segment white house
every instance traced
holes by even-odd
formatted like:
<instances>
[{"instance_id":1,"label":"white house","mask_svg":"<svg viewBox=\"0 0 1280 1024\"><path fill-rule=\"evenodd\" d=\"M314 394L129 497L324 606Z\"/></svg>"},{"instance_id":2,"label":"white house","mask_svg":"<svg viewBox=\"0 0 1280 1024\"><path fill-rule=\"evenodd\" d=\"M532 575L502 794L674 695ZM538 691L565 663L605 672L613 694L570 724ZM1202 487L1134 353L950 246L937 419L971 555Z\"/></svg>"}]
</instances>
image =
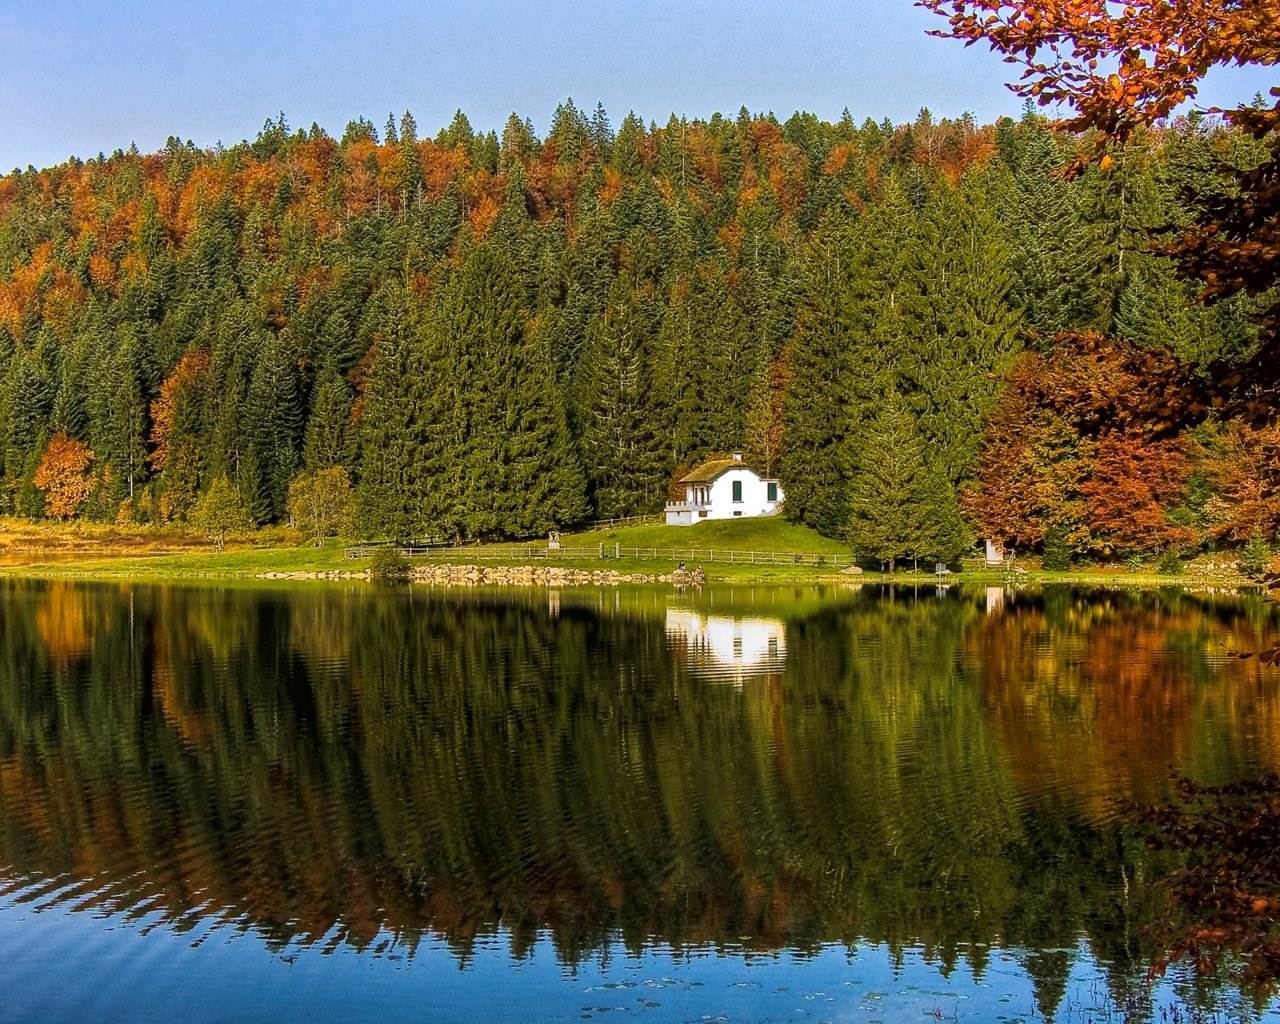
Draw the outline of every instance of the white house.
<instances>
[{"instance_id":1,"label":"white house","mask_svg":"<svg viewBox=\"0 0 1280 1024\"><path fill-rule=\"evenodd\" d=\"M740 451L727 458L713 459L700 464L678 482L685 490L685 500L668 502L666 506L666 524L671 525L691 525L701 520L757 517L775 514L785 497L777 479L765 479L744 463Z\"/></svg>"},{"instance_id":2,"label":"white house","mask_svg":"<svg viewBox=\"0 0 1280 1024\"><path fill-rule=\"evenodd\" d=\"M670 646L693 673L713 681L733 683L740 686L748 680L782 672L786 660L785 624L780 620L761 617L734 617L722 615L705 615L697 611L667 608L666 631Z\"/></svg>"}]
</instances>

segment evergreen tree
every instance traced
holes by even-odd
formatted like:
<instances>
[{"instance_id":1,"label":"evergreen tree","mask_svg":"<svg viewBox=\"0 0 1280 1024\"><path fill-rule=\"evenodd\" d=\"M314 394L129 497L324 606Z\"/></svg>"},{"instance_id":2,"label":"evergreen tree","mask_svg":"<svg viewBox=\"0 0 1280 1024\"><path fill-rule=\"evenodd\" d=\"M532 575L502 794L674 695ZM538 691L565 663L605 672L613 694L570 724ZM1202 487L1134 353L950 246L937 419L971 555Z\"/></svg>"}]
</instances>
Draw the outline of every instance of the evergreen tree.
<instances>
[{"instance_id":1,"label":"evergreen tree","mask_svg":"<svg viewBox=\"0 0 1280 1024\"><path fill-rule=\"evenodd\" d=\"M310 473L345 464L350 458L348 425L353 399L350 387L331 364L326 364L317 376L310 405L310 411L304 435L303 452L303 464Z\"/></svg>"},{"instance_id":2,"label":"evergreen tree","mask_svg":"<svg viewBox=\"0 0 1280 1024\"><path fill-rule=\"evenodd\" d=\"M1066 181L1057 172L1064 160L1052 133L1042 119L1030 115L1021 125L1021 146L1008 199L1008 219L1014 241L1010 261L1015 280L1011 294L1012 303L1023 310L1025 327L1045 345L1059 332L1101 327L1106 316L1096 282L1102 258L1097 238L1085 222L1080 205L1079 184Z\"/></svg>"},{"instance_id":3,"label":"evergreen tree","mask_svg":"<svg viewBox=\"0 0 1280 1024\"><path fill-rule=\"evenodd\" d=\"M6 427L4 454L5 500L9 509L21 515L38 516L42 507L40 496L31 485L31 479L50 433L48 418L52 402L52 390L47 369L41 359L29 349L21 349L14 353L4 385L4 420Z\"/></svg>"},{"instance_id":4,"label":"evergreen tree","mask_svg":"<svg viewBox=\"0 0 1280 1024\"><path fill-rule=\"evenodd\" d=\"M653 405L646 324L628 281L621 276L614 286L606 313L590 325L579 372L583 384L577 419L582 455L597 517L614 518L650 513L661 508L669 469L661 449Z\"/></svg>"},{"instance_id":5,"label":"evergreen tree","mask_svg":"<svg viewBox=\"0 0 1280 1024\"><path fill-rule=\"evenodd\" d=\"M285 340L273 335L263 347L253 371L245 401L243 430L259 476L253 490L245 490L246 501L256 521L260 523L280 519L287 509L288 486L301 467L301 448L303 425L303 410L296 361Z\"/></svg>"},{"instance_id":6,"label":"evergreen tree","mask_svg":"<svg viewBox=\"0 0 1280 1024\"><path fill-rule=\"evenodd\" d=\"M840 535L847 518L844 465L841 454L849 429L848 394L852 372L848 297L853 266L853 227L851 218L832 211L806 246L799 265L801 285L795 317L797 326L788 347L787 359L790 375L784 394L782 413L786 443L781 465L790 515L828 535Z\"/></svg>"},{"instance_id":7,"label":"evergreen tree","mask_svg":"<svg viewBox=\"0 0 1280 1024\"><path fill-rule=\"evenodd\" d=\"M916 557L933 552L938 545L935 523L931 521L926 484L925 444L913 419L900 400L891 394L865 434L858 438L851 451L849 491L849 515L847 535L856 552L874 557L889 565L891 572L897 560L907 556Z\"/></svg>"},{"instance_id":8,"label":"evergreen tree","mask_svg":"<svg viewBox=\"0 0 1280 1024\"><path fill-rule=\"evenodd\" d=\"M358 525L366 536L410 539L422 531L423 521L419 505L423 487L417 473L423 435L412 399L414 384L423 371L416 336L416 314L406 290L396 282L388 282L371 301L361 328L372 337L371 368L363 399L359 424L360 476L356 497Z\"/></svg>"},{"instance_id":9,"label":"evergreen tree","mask_svg":"<svg viewBox=\"0 0 1280 1024\"><path fill-rule=\"evenodd\" d=\"M90 441L99 462L109 469L113 488L112 499L117 503L126 498L133 498L137 489L146 479L146 438L148 433L147 410L144 398L139 345L136 330L127 325L117 331L115 351L100 369L99 385L90 394Z\"/></svg>"},{"instance_id":10,"label":"evergreen tree","mask_svg":"<svg viewBox=\"0 0 1280 1024\"><path fill-rule=\"evenodd\" d=\"M904 338L885 341L901 352L901 386L933 455L953 487L966 480L976 469L982 428L996 401L1001 384L1019 350L1018 331L1020 320L1009 300L1014 278L1009 269L1010 245L997 220L990 199L994 184L989 174L970 173L956 189L942 182L934 189L918 222L919 239L909 247L906 273L911 282L905 311Z\"/></svg>"},{"instance_id":11,"label":"evergreen tree","mask_svg":"<svg viewBox=\"0 0 1280 1024\"><path fill-rule=\"evenodd\" d=\"M458 303L454 312L452 348L468 354L470 372L457 414L467 426L463 470L466 475L457 510L460 524L468 536L537 536L556 526L575 523L586 515L585 481L571 445L561 397L549 359L526 329L522 290L507 257L495 247L482 244L471 254L461 271Z\"/></svg>"}]
</instances>

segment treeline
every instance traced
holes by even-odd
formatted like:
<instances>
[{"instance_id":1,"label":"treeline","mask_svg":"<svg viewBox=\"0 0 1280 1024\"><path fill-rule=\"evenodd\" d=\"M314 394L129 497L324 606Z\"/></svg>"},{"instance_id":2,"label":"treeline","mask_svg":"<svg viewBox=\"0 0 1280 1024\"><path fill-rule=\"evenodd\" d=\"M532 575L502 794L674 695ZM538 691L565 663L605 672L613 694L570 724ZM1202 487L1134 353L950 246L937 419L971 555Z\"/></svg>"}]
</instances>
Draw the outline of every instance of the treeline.
<instances>
[{"instance_id":1,"label":"treeline","mask_svg":"<svg viewBox=\"0 0 1280 1024\"><path fill-rule=\"evenodd\" d=\"M158 154L123 153L0 177L0 512L160 522L185 519L216 480L231 483L258 524L287 518L291 483L342 466L355 487L358 530L378 536L531 536L560 525L660 510L672 476L709 454L736 449L785 484L790 515L881 557L959 555L983 521L984 436L1007 376L1024 347L1052 359L1058 332L1089 329L1200 362L1246 355L1255 338L1242 302L1189 309L1190 288L1145 248L1149 228L1179 223L1185 187L1212 185L1215 162L1249 160L1249 142L1214 123L1190 118L1144 136L1110 165L1067 182L1055 172L1082 141L1031 115L990 125L921 116L911 125L748 115L647 125L631 114L615 129L602 108L590 116L566 101L543 140L515 114L500 134L475 132L461 113L433 139L420 138L412 117L349 124L342 140L270 120L254 141L206 152L174 139ZM1102 550L1093 533L1077 550Z\"/></svg>"}]
</instances>

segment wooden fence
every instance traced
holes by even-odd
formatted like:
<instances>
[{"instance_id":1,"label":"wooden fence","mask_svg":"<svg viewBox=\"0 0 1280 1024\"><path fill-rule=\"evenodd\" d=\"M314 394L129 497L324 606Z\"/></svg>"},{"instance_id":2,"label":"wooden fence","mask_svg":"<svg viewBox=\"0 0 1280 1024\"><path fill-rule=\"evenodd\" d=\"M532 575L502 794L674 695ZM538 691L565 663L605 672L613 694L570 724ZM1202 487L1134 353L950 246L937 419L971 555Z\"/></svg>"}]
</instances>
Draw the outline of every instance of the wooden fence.
<instances>
[{"instance_id":1,"label":"wooden fence","mask_svg":"<svg viewBox=\"0 0 1280 1024\"><path fill-rule=\"evenodd\" d=\"M718 563L847 567L856 563L852 556L815 553L735 550L731 549L633 547L603 543L593 547L566 546L552 549L548 545L473 547L399 547L399 552L408 558L454 562L479 561L509 561L522 562L546 560L629 559L683 563L691 570L701 563ZM347 548L344 552L348 558L369 557L388 545L360 545Z\"/></svg>"}]
</instances>

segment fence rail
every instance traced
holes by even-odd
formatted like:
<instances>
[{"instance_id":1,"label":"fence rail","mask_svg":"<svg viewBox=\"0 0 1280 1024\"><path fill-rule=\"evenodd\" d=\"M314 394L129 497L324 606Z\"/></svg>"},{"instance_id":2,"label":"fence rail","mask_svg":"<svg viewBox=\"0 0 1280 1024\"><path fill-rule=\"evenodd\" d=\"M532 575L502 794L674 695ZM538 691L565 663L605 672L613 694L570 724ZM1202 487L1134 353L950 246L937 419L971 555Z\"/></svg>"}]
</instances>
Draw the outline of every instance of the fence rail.
<instances>
[{"instance_id":1,"label":"fence rail","mask_svg":"<svg viewBox=\"0 0 1280 1024\"><path fill-rule=\"evenodd\" d=\"M645 515L597 520L586 523L586 527L593 530L610 528L622 526L656 524L664 521L664 512Z\"/></svg>"},{"instance_id":2,"label":"fence rail","mask_svg":"<svg viewBox=\"0 0 1280 1024\"><path fill-rule=\"evenodd\" d=\"M703 563L848 567L856 562L852 556L815 553L740 550L709 548L660 548L600 544L594 547L505 546L497 547L424 547L404 546L397 549L404 556L416 559L444 561L508 561L624 559L683 562L689 569ZM348 558L368 557L389 545L360 545L347 548L344 552Z\"/></svg>"}]
</instances>

